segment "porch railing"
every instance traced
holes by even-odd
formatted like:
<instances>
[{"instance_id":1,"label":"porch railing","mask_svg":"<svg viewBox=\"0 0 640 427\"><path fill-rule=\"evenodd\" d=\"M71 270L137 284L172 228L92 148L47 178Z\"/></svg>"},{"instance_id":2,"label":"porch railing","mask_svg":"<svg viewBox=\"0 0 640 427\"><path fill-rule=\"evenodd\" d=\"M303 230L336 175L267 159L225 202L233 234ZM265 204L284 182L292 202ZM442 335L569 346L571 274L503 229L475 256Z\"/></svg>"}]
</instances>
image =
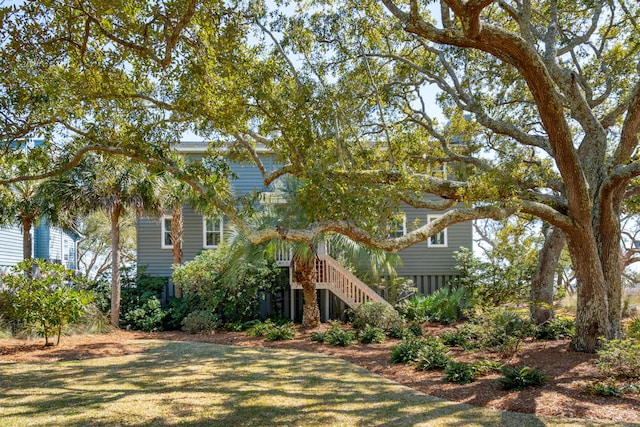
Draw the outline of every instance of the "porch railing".
<instances>
[{"instance_id":1,"label":"porch railing","mask_svg":"<svg viewBox=\"0 0 640 427\"><path fill-rule=\"evenodd\" d=\"M340 263L328 255L318 255L316 262L316 272L315 281L318 288L328 289L347 304L349 307L354 308L368 301L374 301L388 304L385 299L350 272L343 267ZM299 283L292 281L292 289L303 289Z\"/></svg>"}]
</instances>

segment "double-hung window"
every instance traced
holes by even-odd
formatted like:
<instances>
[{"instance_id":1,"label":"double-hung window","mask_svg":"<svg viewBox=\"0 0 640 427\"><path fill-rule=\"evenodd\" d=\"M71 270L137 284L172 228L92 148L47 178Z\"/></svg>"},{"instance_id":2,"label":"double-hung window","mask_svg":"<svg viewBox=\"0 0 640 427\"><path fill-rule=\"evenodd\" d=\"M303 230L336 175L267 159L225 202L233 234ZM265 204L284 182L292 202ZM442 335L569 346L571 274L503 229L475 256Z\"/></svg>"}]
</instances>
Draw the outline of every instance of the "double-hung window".
<instances>
[{"instance_id":1,"label":"double-hung window","mask_svg":"<svg viewBox=\"0 0 640 427\"><path fill-rule=\"evenodd\" d=\"M447 247L447 228L438 233L429 237L428 242L428 247ZM428 222L430 223L440 217L440 215L428 215Z\"/></svg>"},{"instance_id":2,"label":"double-hung window","mask_svg":"<svg viewBox=\"0 0 640 427\"><path fill-rule=\"evenodd\" d=\"M223 230L224 222L222 217L203 217L203 248L216 248L223 240Z\"/></svg>"},{"instance_id":3,"label":"double-hung window","mask_svg":"<svg viewBox=\"0 0 640 427\"><path fill-rule=\"evenodd\" d=\"M172 220L172 216L164 216L161 220L161 247L164 249L169 249L173 247L172 242L171 236Z\"/></svg>"},{"instance_id":4,"label":"double-hung window","mask_svg":"<svg viewBox=\"0 0 640 427\"><path fill-rule=\"evenodd\" d=\"M404 236L406 233L406 216L404 215L400 218L394 218L390 220L389 227L389 238L396 238Z\"/></svg>"}]
</instances>

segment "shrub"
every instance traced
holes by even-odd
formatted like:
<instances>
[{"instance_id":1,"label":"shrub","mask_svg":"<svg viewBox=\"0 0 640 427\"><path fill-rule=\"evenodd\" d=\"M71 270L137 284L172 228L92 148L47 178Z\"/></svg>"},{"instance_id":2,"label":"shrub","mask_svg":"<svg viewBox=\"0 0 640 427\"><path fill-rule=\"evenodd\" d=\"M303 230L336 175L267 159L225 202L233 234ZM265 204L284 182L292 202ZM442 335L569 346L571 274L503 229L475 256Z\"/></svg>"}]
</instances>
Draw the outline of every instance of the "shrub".
<instances>
[{"instance_id":1,"label":"shrub","mask_svg":"<svg viewBox=\"0 0 640 427\"><path fill-rule=\"evenodd\" d=\"M263 322L259 321L252 322L250 326L246 330L247 335L257 337L261 337L265 336L267 332L271 327L275 326L269 318ZM238 327L242 327L246 325L246 323L238 323ZM239 331L243 329L238 329Z\"/></svg>"},{"instance_id":2,"label":"shrub","mask_svg":"<svg viewBox=\"0 0 640 427\"><path fill-rule=\"evenodd\" d=\"M398 310L407 320L412 321L424 322L429 320L427 313L427 298L421 294L417 293L402 301L397 307Z\"/></svg>"},{"instance_id":3,"label":"shrub","mask_svg":"<svg viewBox=\"0 0 640 427\"><path fill-rule=\"evenodd\" d=\"M621 340L616 340L606 341L602 347L597 353L598 357L596 364L601 371L606 374L611 376L636 379L640 378L640 341L632 338Z\"/></svg>"},{"instance_id":4,"label":"shrub","mask_svg":"<svg viewBox=\"0 0 640 427\"><path fill-rule=\"evenodd\" d=\"M628 338L640 339L640 318L634 318L628 323L626 327L626 331Z\"/></svg>"},{"instance_id":5,"label":"shrub","mask_svg":"<svg viewBox=\"0 0 640 427\"><path fill-rule=\"evenodd\" d=\"M167 313L162 309L160 300L155 296L150 296L143 302L141 306L125 313L124 316L124 321L134 329L149 332L159 331L163 329L163 322Z\"/></svg>"},{"instance_id":6,"label":"shrub","mask_svg":"<svg viewBox=\"0 0 640 427\"><path fill-rule=\"evenodd\" d=\"M77 322L81 317L84 311L84 307L91 302L94 295L82 290L83 279L75 276L74 272L61 265L51 264L42 259L28 259L17 264L13 269L13 273L4 277L3 282L7 289L9 309L9 315L24 326L35 325L38 333L45 338L45 344L49 345L48 338L54 334L58 336L55 344L59 343L63 328L68 324Z\"/></svg>"},{"instance_id":7,"label":"shrub","mask_svg":"<svg viewBox=\"0 0 640 427\"><path fill-rule=\"evenodd\" d=\"M397 325L393 327L387 332L387 334L390 338L401 339L405 339L415 337L415 336L411 330L405 325Z\"/></svg>"},{"instance_id":8,"label":"shrub","mask_svg":"<svg viewBox=\"0 0 640 427\"><path fill-rule=\"evenodd\" d=\"M365 344L380 343L384 342L385 338L385 334L382 329L370 326L366 326L360 333L358 338L359 342Z\"/></svg>"},{"instance_id":9,"label":"shrub","mask_svg":"<svg viewBox=\"0 0 640 427\"><path fill-rule=\"evenodd\" d=\"M566 319L554 318L535 327L535 338L545 340L557 340L572 337L575 331L575 321L572 319Z\"/></svg>"},{"instance_id":10,"label":"shrub","mask_svg":"<svg viewBox=\"0 0 640 427\"><path fill-rule=\"evenodd\" d=\"M355 339L355 333L352 331L347 331L342 329L340 322L334 321L331 325L330 329L325 332L324 337L324 342L334 346L341 346L345 347L351 344Z\"/></svg>"},{"instance_id":11,"label":"shrub","mask_svg":"<svg viewBox=\"0 0 640 427\"><path fill-rule=\"evenodd\" d=\"M607 382L593 382L586 384L584 388L587 393L600 396L607 397L613 396L616 397L621 397L623 393L621 389L616 385L614 380L612 379Z\"/></svg>"},{"instance_id":12,"label":"shrub","mask_svg":"<svg viewBox=\"0 0 640 427\"><path fill-rule=\"evenodd\" d=\"M351 323L354 329L363 330L367 325L379 328L385 331L389 331L396 326L402 325L403 321L399 313L392 307L387 304L379 302L366 302L355 309Z\"/></svg>"},{"instance_id":13,"label":"shrub","mask_svg":"<svg viewBox=\"0 0 640 427\"><path fill-rule=\"evenodd\" d=\"M463 318L465 312L471 305L467 294L463 286L455 289L443 288L427 296L425 302L427 315L430 320L446 324L455 322Z\"/></svg>"},{"instance_id":14,"label":"shrub","mask_svg":"<svg viewBox=\"0 0 640 427\"><path fill-rule=\"evenodd\" d=\"M486 316L478 316L471 321L463 325L454 333L444 333L443 338L444 342L450 345L460 345L466 350L470 350L482 348L487 348L501 353L505 355L514 353L518 348L524 338L533 335L534 327L531 321L523 319L516 313L512 311L506 310Z\"/></svg>"},{"instance_id":15,"label":"shrub","mask_svg":"<svg viewBox=\"0 0 640 427\"><path fill-rule=\"evenodd\" d=\"M316 331L317 332L312 332L310 335L310 340L312 341L324 343L325 341L325 334L324 332Z\"/></svg>"},{"instance_id":16,"label":"shrub","mask_svg":"<svg viewBox=\"0 0 640 427\"><path fill-rule=\"evenodd\" d=\"M547 379L545 373L536 368L532 368L527 366L519 367L504 366L501 370L504 377L497 380L503 390L521 390L530 386L539 386L545 383Z\"/></svg>"},{"instance_id":17,"label":"shrub","mask_svg":"<svg viewBox=\"0 0 640 427\"><path fill-rule=\"evenodd\" d=\"M411 322L413 323L409 324L408 329L413 335L417 337L425 335L424 334L424 330L422 329L422 325L418 322Z\"/></svg>"},{"instance_id":18,"label":"shrub","mask_svg":"<svg viewBox=\"0 0 640 427\"><path fill-rule=\"evenodd\" d=\"M474 369L479 377L486 375L493 372L501 372L501 370L504 365L499 362L487 359L485 359L478 361L474 362L473 365Z\"/></svg>"},{"instance_id":19,"label":"shrub","mask_svg":"<svg viewBox=\"0 0 640 427\"><path fill-rule=\"evenodd\" d=\"M182 287L184 295L190 300L190 305L197 309L212 311L218 315L224 323L237 322L244 322L258 318L261 292L278 290L282 284L279 278L280 270L277 265L263 260L251 262L234 263L231 248L225 244L220 244L216 250L206 250L189 262L175 268L172 278L175 285Z\"/></svg>"},{"instance_id":20,"label":"shrub","mask_svg":"<svg viewBox=\"0 0 640 427\"><path fill-rule=\"evenodd\" d=\"M413 361L417 359L420 350L425 344L424 340L415 338L405 338L398 344L393 346L391 350L391 363L408 363Z\"/></svg>"},{"instance_id":21,"label":"shrub","mask_svg":"<svg viewBox=\"0 0 640 427\"><path fill-rule=\"evenodd\" d=\"M198 310L190 313L183 319L181 323L183 332L184 331L191 334L211 334L220 324L218 317L213 313L203 310Z\"/></svg>"},{"instance_id":22,"label":"shrub","mask_svg":"<svg viewBox=\"0 0 640 427\"><path fill-rule=\"evenodd\" d=\"M265 335L265 340L268 341L289 340L294 338L295 334L295 329L292 323L288 323L286 324L280 324L282 325L273 324L266 330Z\"/></svg>"},{"instance_id":23,"label":"shrub","mask_svg":"<svg viewBox=\"0 0 640 427\"><path fill-rule=\"evenodd\" d=\"M446 376L443 381L449 382L453 382L461 384L466 384L475 381L477 378L477 373L473 365L473 364L465 362L450 362L445 368L445 372Z\"/></svg>"},{"instance_id":24,"label":"shrub","mask_svg":"<svg viewBox=\"0 0 640 427\"><path fill-rule=\"evenodd\" d=\"M424 341L424 345L419 349L414 363L415 363L416 368L424 370L441 369L446 367L451 361L451 357L447 354L449 350L447 346L443 344L441 340L437 338L428 336Z\"/></svg>"}]
</instances>

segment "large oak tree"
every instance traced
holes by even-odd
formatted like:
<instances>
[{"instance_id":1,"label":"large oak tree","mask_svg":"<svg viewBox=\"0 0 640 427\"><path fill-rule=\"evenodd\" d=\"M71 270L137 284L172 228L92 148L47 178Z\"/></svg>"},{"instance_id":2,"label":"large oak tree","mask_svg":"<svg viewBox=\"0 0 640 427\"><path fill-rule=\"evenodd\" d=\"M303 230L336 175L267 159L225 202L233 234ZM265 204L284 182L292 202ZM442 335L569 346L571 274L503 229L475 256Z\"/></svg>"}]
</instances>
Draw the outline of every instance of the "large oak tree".
<instances>
[{"instance_id":1,"label":"large oak tree","mask_svg":"<svg viewBox=\"0 0 640 427\"><path fill-rule=\"evenodd\" d=\"M640 118L640 85L637 78L638 51L637 4L630 2L441 0L435 20L425 2L388 0L331 5L318 3L305 14L302 7L287 15L261 9L260 4L243 5L193 0L179 3L73 1L33 5L20 17L34 24L12 28L2 56L15 51L39 65L30 71L12 71L7 94L16 93L22 77L46 95L18 103L32 126L53 120L92 146L80 148L120 152L176 174L232 220L256 243L273 238L309 242L323 232L335 231L372 246L395 252L417 243L455 223L480 218L498 218L519 212L539 217L565 234L578 282L577 328L573 344L577 350L594 351L599 336L619 336L621 303L620 218L623 200L636 191L633 180L640 172L636 156ZM297 229L273 228L254 230L243 219L243 209L251 209L251 203L238 204L222 183L230 176L219 158L223 154L258 164L267 184L285 173L297 176L306 184L299 199L315 210L312 223ZM213 140L210 162L187 171L163 156L171 137L185 128ZM405 236L390 240L385 226L402 204L445 211L438 220L417 226ZM114 110L130 112L120 116L133 137L114 147L109 138L109 117ZM448 123L435 122L426 99L429 86L436 86ZM281 166L271 170L258 154L258 146L268 146ZM36 49L23 53L19 46L36 44L54 47L43 61ZM75 108L73 115L47 104L47 95ZM65 58L53 73L50 66L55 54ZM75 88L78 93L63 97L60 87ZM434 172L446 163L447 176ZM18 70L27 68L18 60L11 63ZM46 32L36 24L47 20Z\"/></svg>"}]
</instances>

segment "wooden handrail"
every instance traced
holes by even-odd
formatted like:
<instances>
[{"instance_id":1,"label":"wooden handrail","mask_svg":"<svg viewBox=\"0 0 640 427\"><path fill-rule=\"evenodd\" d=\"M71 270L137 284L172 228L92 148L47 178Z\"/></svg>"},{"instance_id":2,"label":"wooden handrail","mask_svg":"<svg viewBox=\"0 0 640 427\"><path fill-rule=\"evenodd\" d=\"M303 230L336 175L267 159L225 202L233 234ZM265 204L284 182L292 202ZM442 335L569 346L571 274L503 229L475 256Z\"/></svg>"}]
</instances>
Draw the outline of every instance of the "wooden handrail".
<instances>
[{"instance_id":1,"label":"wooden handrail","mask_svg":"<svg viewBox=\"0 0 640 427\"><path fill-rule=\"evenodd\" d=\"M386 300L354 275L343 267L340 263L328 255L318 255L316 262L316 283L324 285L349 306L354 308L368 301L374 301L389 304Z\"/></svg>"}]
</instances>

